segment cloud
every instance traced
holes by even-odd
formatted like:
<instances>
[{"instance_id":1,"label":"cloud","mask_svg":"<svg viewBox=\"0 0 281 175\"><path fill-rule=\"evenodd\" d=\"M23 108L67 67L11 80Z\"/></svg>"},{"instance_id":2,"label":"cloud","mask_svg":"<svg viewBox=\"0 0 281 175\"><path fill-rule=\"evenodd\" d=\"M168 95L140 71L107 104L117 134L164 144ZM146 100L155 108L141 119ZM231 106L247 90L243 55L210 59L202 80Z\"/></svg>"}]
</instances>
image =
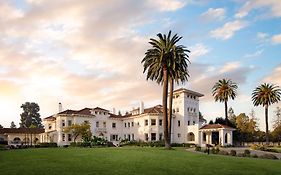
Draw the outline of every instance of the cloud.
<instances>
[{"instance_id":1,"label":"cloud","mask_svg":"<svg viewBox=\"0 0 281 175\"><path fill-rule=\"evenodd\" d=\"M196 59L198 57L205 55L210 52L210 49L208 47L201 43L198 43L194 45L189 48L191 52L190 55L190 60L192 60L192 61Z\"/></svg>"},{"instance_id":2,"label":"cloud","mask_svg":"<svg viewBox=\"0 0 281 175\"><path fill-rule=\"evenodd\" d=\"M231 63L227 63L222 67L221 68L219 71L221 73L231 72L231 71L235 70L240 67L240 62L229 62Z\"/></svg>"},{"instance_id":3,"label":"cloud","mask_svg":"<svg viewBox=\"0 0 281 175\"><path fill-rule=\"evenodd\" d=\"M281 44L281 34L276 35L272 36L271 40L273 44Z\"/></svg>"},{"instance_id":4,"label":"cloud","mask_svg":"<svg viewBox=\"0 0 281 175\"><path fill-rule=\"evenodd\" d=\"M269 13L268 11L266 15L272 17L280 17L281 15L281 1L277 0L252 0L250 1L246 1L246 2L243 6L235 15L236 18L243 18L247 16L250 12L251 10L265 8L269 8Z\"/></svg>"},{"instance_id":5,"label":"cloud","mask_svg":"<svg viewBox=\"0 0 281 175\"><path fill-rule=\"evenodd\" d=\"M281 86L281 66L279 63L279 65L275 67L273 71L268 75L262 79L262 82L277 84L277 85Z\"/></svg>"},{"instance_id":6,"label":"cloud","mask_svg":"<svg viewBox=\"0 0 281 175\"><path fill-rule=\"evenodd\" d=\"M201 17L202 20L207 21L211 21L218 20L220 21L224 19L225 17L226 10L223 8L219 8L213 9L215 8L209 8L206 12L202 13L200 17Z\"/></svg>"},{"instance_id":7,"label":"cloud","mask_svg":"<svg viewBox=\"0 0 281 175\"><path fill-rule=\"evenodd\" d=\"M153 7L157 9L157 8L161 10L162 11L174 11L184 7L188 1L182 0L147 0L148 5Z\"/></svg>"},{"instance_id":8,"label":"cloud","mask_svg":"<svg viewBox=\"0 0 281 175\"><path fill-rule=\"evenodd\" d=\"M256 52L248 54L246 54L242 57L248 58L252 58L260 56L264 51L263 49L259 49L261 50L257 50Z\"/></svg>"},{"instance_id":9,"label":"cloud","mask_svg":"<svg viewBox=\"0 0 281 175\"><path fill-rule=\"evenodd\" d=\"M212 37L224 40L230 39L235 33L236 32L242 29L247 26L247 23L244 21L236 20L234 21L225 23L223 27L213 30L210 33L211 37Z\"/></svg>"}]
</instances>

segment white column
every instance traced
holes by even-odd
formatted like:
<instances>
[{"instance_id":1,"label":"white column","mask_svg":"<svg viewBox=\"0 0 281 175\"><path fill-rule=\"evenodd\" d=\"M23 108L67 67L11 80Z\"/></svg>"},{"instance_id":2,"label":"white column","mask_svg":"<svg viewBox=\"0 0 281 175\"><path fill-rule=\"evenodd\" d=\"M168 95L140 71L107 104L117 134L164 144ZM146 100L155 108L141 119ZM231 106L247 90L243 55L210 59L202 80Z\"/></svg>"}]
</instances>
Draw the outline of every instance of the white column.
<instances>
[{"instance_id":1,"label":"white column","mask_svg":"<svg viewBox=\"0 0 281 175\"><path fill-rule=\"evenodd\" d=\"M223 129L221 131L220 129L219 136L221 143L220 142L221 146L225 146L225 133Z\"/></svg>"}]
</instances>

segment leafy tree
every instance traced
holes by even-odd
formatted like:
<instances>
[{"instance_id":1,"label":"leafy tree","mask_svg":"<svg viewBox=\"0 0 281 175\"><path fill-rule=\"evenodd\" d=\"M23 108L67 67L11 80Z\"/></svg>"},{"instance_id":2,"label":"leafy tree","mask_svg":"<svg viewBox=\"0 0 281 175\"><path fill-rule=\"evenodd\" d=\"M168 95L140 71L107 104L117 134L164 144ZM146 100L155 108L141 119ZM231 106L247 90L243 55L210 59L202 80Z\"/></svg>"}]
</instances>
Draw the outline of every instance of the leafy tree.
<instances>
[{"instance_id":1,"label":"leafy tree","mask_svg":"<svg viewBox=\"0 0 281 175\"><path fill-rule=\"evenodd\" d=\"M226 124L228 124L228 109L227 104L229 99L232 99L233 101L237 94L237 89L238 87L236 83L229 79L224 79L220 80L216 83L215 84L212 89L212 93L214 97L215 101L217 101L224 102L225 106L225 116Z\"/></svg>"},{"instance_id":2,"label":"leafy tree","mask_svg":"<svg viewBox=\"0 0 281 175\"><path fill-rule=\"evenodd\" d=\"M88 139L91 138L92 132L91 134L90 128L90 124L88 123L83 123L81 124L72 124L72 125L65 128L64 127L64 132L67 133L72 133L72 137L74 138L74 141L75 143L78 136L82 136L82 139L86 140L90 140Z\"/></svg>"},{"instance_id":3,"label":"leafy tree","mask_svg":"<svg viewBox=\"0 0 281 175\"><path fill-rule=\"evenodd\" d=\"M279 126L276 126L272 132L272 134L274 141L277 141L280 146L281 138L281 125L277 125Z\"/></svg>"},{"instance_id":4,"label":"leafy tree","mask_svg":"<svg viewBox=\"0 0 281 175\"><path fill-rule=\"evenodd\" d=\"M281 124L281 108L279 107L277 107L275 113L275 120L273 122L273 127L274 129L280 126Z\"/></svg>"},{"instance_id":5,"label":"leafy tree","mask_svg":"<svg viewBox=\"0 0 281 175\"><path fill-rule=\"evenodd\" d=\"M10 127L11 128L16 128L16 126L14 122L15 121L12 121Z\"/></svg>"},{"instance_id":6,"label":"leafy tree","mask_svg":"<svg viewBox=\"0 0 281 175\"><path fill-rule=\"evenodd\" d=\"M205 124L207 121L204 117L200 111L199 112L199 120L203 121Z\"/></svg>"},{"instance_id":7,"label":"leafy tree","mask_svg":"<svg viewBox=\"0 0 281 175\"><path fill-rule=\"evenodd\" d=\"M214 124L213 120L211 120L210 119L209 124Z\"/></svg>"},{"instance_id":8,"label":"leafy tree","mask_svg":"<svg viewBox=\"0 0 281 175\"><path fill-rule=\"evenodd\" d=\"M254 106L257 106L262 105L265 109L265 114L266 132L266 141L267 145L269 144L269 140L268 121L268 109L270 105L276 103L280 101L281 95L281 90L279 87L272 84L265 83L255 88L252 94L252 99Z\"/></svg>"},{"instance_id":9,"label":"leafy tree","mask_svg":"<svg viewBox=\"0 0 281 175\"><path fill-rule=\"evenodd\" d=\"M38 104L33 102L27 102L21 105L22 110L23 108L23 112L24 113L20 114L21 118L20 127L23 128L28 128L32 125L36 126L36 128L43 128L42 121L39 114L40 108Z\"/></svg>"},{"instance_id":10,"label":"leafy tree","mask_svg":"<svg viewBox=\"0 0 281 175\"><path fill-rule=\"evenodd\" d=\"M4 128L0 123L0 129Z\"/></svg>"},{"instance_id":11,"label":"leafy tree","mask_svg":"<svg viewBox=\"0 0 281 175\"><path fill-rule=\"evenodd\" d=\"M227 122L226 121L223 117L217 117L215 120L214 124L221 124L226 125Z\"/></svg>"},{"instance_id":12,"label":"leafy tree","mask_svg":"<svg viewBox=\"0 0 281 175\"><path fill-rule=\"evenodd\" d=\"M256 118L251 118L244 113L240 113L236 118L236 125L238 132L237 134L239 135L239 141L244 141L242 142L250 141L254 141L255 137L254 137L256 133L257 129L257 123L255 119Z\"/></svg>"},{"instance_id":13,"label":"leafy tree","mask_svg":"<svg viewBox=\"0 0 281 175\"><path fill-rule=\"evenodd\" d=\"M170 143L169 129L171 125L170 124L170 117L168 117L167 103L168 91L168 82L170 79L171 90L170 99L172 100L173 85L174 81L182 81L187 80L188 74L187 69L187 60L188 56L185 52L189 52L185 47L181 45L177 46L176 44L182 37L177 36L177 34L171 37L171 32L170 30L167 36L166 34L162 35L161 33L157 34L158 39L151 38L149 44L153 47L146 51L145 56L142 61L144 68L143 74L147 71L147 80L149 79L155 81L159 84L161 83L163 87L162 103L163 107L163 119L164 137L165 147L169 149L171 148ZM172 104L169 100L170 106L170 110L169 114L172 115Z\"/></svg>"}]
</instances>

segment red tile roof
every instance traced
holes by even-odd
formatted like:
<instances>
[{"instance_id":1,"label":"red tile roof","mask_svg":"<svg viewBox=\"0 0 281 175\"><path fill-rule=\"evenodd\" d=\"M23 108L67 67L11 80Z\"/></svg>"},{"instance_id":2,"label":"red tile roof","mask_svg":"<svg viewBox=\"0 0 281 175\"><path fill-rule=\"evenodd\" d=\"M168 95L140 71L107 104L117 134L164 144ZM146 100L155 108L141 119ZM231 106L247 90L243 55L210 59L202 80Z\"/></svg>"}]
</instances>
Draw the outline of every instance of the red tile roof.
<instances>
[{"instance_id":1,"label":"red tile roof","mask_svg":"<svg viewBox=\"0 0 281 175\"><path fill-rule=\"evenodd\" d=\"M204 96L204 95L198 92L197 92L183 88L180 88L173 91L175 92L173 93L183 91L184 92L195 95L196 96L200 97Z\"/></svg>"},{"instance_id":2,"label":"red tile roof","mask_svg":"<svg viewBox=\"0 0 281 175\"><path fill-rule=\"evenodd\" d=\"M100 110L108 112L110 111L99 107L97 107L92 110Z\"/></svg>"},{"instance_id":3,"label":"red tile roof","mask_svg":"<svg viewBox=\"0 0 281 175\"><path fill-rule=\"evenodd\" d=\"M50 116L43 119L46 120L53 121L57 119L52 115L53 116Z\"/></svg>"},{"instance_id":4,"label":"red tile roof","mask_svg":"<svg viewBox=\"0 0 281 175\"><path fill-rule=\"evenodd\" d=\"M204 125L204 126L200 128L200 130L203 129L218 129L222 128L231 129L236 129L229 126L221 124L206 124L208 125Z\"/></svg>"},{"instance_id":5,"label":"red tile roof","mask_svg":"<svg viewBox=\"0 0 281 175\"><path fill-rule=\"evenodd\" d=\"M92 109L90 108L86 108L82 109L78 111L77 110L75 114L88 115L93 115L91 112Z\"/></svg>"},{"instance_id":6,"label":"red tile roof","mask_svg":"<svg viewBox=\"0 0 281 175\"><path fill-rule=\"evenodd\" d=\"M30 133L37 134L44 133L45 130L40 128L3 128L1 129L0 130L0 134L15 133Z\"/></svg>"}]
</instances>

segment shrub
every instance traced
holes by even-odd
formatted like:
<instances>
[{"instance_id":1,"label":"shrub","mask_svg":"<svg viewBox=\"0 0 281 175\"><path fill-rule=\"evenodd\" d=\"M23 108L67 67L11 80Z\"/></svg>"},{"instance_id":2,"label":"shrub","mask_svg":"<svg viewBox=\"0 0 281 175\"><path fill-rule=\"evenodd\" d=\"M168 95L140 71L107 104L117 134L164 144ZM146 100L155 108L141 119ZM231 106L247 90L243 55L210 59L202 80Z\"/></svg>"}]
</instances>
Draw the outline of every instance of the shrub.
<instances>
[{"instance_id":1,"label":"shrub","mask_svg":"<svg viewBox=\"0 0 281 175\"><path fill-rule=\"evenodd\" d=\"M0 144L0 150L5 150L6 149L6 145Z\"/></svg>"},{"instance_id":2,"label":"shrub","mask_svg":"<svg viewBox=\"0 0 281 175\"><path fill-rule=\"evenodd\" d=\"M251 156L254 158L258 158L258 156L259 155L255 154Z\"/></svg>"},{"instance_id":3,"label":"shrub","mask_svg":"<svg viewBox=\"0 0 281 175\"><path fill-rule=\"evenodd\" d=\"M171 147L191 147L195 144L183 143L173 143L172 142Z\"/></svg>"},{"instance_id":4,"label":"shrub","mask_svg":"<svg viewBox=\"0 0 281 175\"><path fill-rule=\"evenodd\" d=\"M238 153L237 156L240 157L245 157L247 156L243 153Z\"/></svg>"},{"instance_id":5,"label":"shrub","mask_svg":"<svg viewBox=\"0 0 281 175\"><path fill-rule=\"evenodd\" d=\"M200 146L196 146L195 149L195 151L201 151L201 147Z\"/></svg>"},{"instance_id":6,"label":"shrub","mask_svg":"<svg viewBox=\"0 0 281 175\"><path fill-rule=\"evenodd\" d=\"M40 147L44 148L49 147L57 147L57 143L51 142L52 143L42 142L44 143L39 143Z\"/></svg>"},{"instance_id":7,"label":"shrub","mask_svg":"<svg viewBox=\"0 0 281 175\"><path fill-rule=\"evenodd\" d=\"M220 150L219 150L218 146L217 148L215 147L214 146L211 150L212 153L214 154L218 154Z\"/></svg>"},{"instance_id":8,"label":"shrub","mask_svg":"<svg viewBox=\"0 0 281 175\"><path fill-rule=\"evenodd\" d=\"M221 150L217 153L221 155L229 155L229 153L227 151Z\"/></svg>"},{"instance_id":9,"label":"shrub","mask_svg":"<svg viewBox=\"0 0 281 175\"><path fill-rule=\"evenodd\" d=\"M259 158L268 159L278 159L275 155L271 154L264 154L258 157L261 157Z\"/></svg>"},{"instance_id":10,"label":"shrub","mask_svg":"<svg viewBox=\"0 0 281 175\"><path fill-rule=\"evenodd\" d=\"M250 150L247 149L245 150L244 151L245 156L250 156L251 153Z\"/></svg>"},{"instance_id":11,"label":"shrub","mask_svg":"<svg viewBox=\"0 0 281 175\"><path fill-rule=\"evenodd\" d=\"M237 152L235 150L231 150L230 153L231 156L236 156Z\"/></svg>"}]
</instances>

